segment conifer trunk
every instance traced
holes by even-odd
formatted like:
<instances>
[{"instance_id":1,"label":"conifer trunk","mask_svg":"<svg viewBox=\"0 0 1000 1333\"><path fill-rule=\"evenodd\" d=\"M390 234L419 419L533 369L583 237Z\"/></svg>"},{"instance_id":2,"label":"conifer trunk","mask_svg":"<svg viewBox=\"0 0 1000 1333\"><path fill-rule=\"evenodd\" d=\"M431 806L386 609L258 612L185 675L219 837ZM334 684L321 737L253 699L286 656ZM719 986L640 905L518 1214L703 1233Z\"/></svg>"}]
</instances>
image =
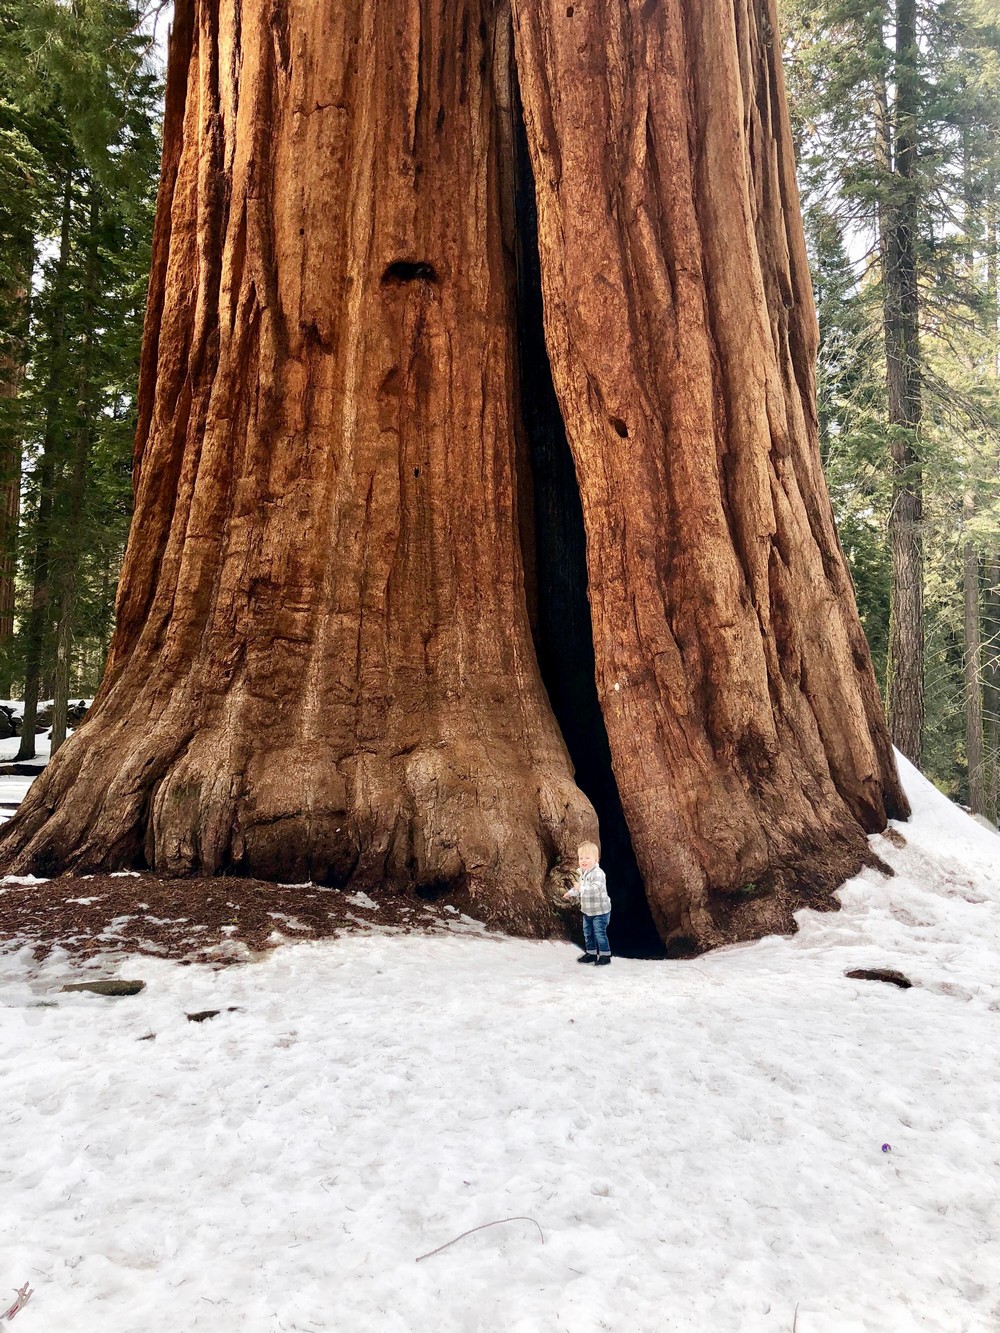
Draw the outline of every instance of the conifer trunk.
<instances>
[{"instance_id":1,"label":"conifer trunk","mask_svg":"<svg viewBox=\"0 0 1000 1333\"><path fill-rule=\"evenodd\" d=\"M73 187L71 170L67 165L64 178L59 250L53 286L54 293L48 337L48 358L45 399L45 430L38 467L38 500L35 514L31 558L31 596L25 632L25 678L21 738L16 760L29 760L35 757L35 725L40 688L44 691L43 658L51 602L50 563L52 540L52 521L58 439L62 426L60 421L61 397L65 393L67 268L70 260Z\"/></svg>"},{"instance_id":2,"label":"conifer trunk","mask_svg":"<svg viewBox=\"0 0 1000 1333\"><path fill-rule=\"evenodd\" d=\"M18 430L14 427L9 430L3 428L4 437L0 445L0 697L9 697L12 684L13 669L10 657L13 641L16 582L17 546L20 513L21 443ZM0 395L15 401L19 393L20 367L0 366Z\"/></svg>"},{"instance_id":3,"label":"conifer trunk","mask_svg":"<svg viewBox=\"0 0 1000 1333\"><path fill-rule=\"evenodd\" d=\"M0 346L0 409L0 697L10 697L13 672L11 652L13 646L23 444L18 403L24 378L33 251L32 245L25 243L24 262L6 277L9 285L3 303L3 311L8 321Z\"/></svg>"},{"instance_id":4,"label":"conifer trunk","mask_svg":"<svg viewBox=\"0 0 1000 1333\"><path fill-rule=\"evenodd\" d=\"M995 552L991 552L985 563L982 608L984 646L983 651L983 693L982 698L986 771L986 806L989 817L996 823L1000 801L1000 565ZM998 287L998 202L991 195L986 210L986 263L987 307L993 344L993 361L995 374L1000 378L1000 305Z\"/></svg>"},{"instance_id":5,"label":"conifer trunk","mask_svg":"<svg viewBox=\"0 0 1000 1333\"><path fill-rule=\"evenodd\" d=\"M77 391L76 420L58 524L58 568L55 593L57 611L56 646L50 754L55 755L65 741L67 735L69 694L78 592L78 569L83 547L83 520L91 449L93 393L92 368L95 334L93 323L97 296L100 195L96 184L92 179L89 186L88 220L81 314L84 331L80 362L80 377Z\"/></svg>"},{"instance_id":6,"label":"conifer trunk","mask_svg":"<svg viewBox=\"0 0 1000 1333\"><path fill-rule=\"evenodd\" d=\"M873 829L904 807L819 463L814 376L816 329L798 202L773 8L723 0L658 6L657 21L643 22L628 5L515 4L519 71L535 168L549 355L577 468L585 519L598 684L622 801L660 932L706 938L764 884L840 873L861 827Z\"/></svg>"},{"instance_id":7,"label":"conifer trunk","mask_svg":"<svg viewBox=\"0 0 1000 1333\"><path fill-rule=\"evenodd\" d=\"M922 463L918 439L922 416L922 385L916 252L918 191L917 170L917 123L919 91L916 0L898 0L895 17L895 91L891 172L887 184L891 191L887 208L888 232L883 249L883 278L888 407L893 484L888 528L892 555L889 640L887 669L889 722L893 743L916 765L921 761L924 714L924 652Z\"/></svg>"},{"instance_id":8,"label":"conifer trunk","mask_svg":"<svg viewBox=\"0 0 1000 1333\"><path fill-rule=\"evenodd\" d=\"M526 347L547 358L572 465L555 484L582 509L593 677L611 772L656 929L673 953L789 925L795 905L820 900L867 857L866 834L907 813L821 471L815 412L815 328L772 6L728 0L638 6L606 0L576 6L484 0L182 1L171 44L163 170L143 359L135 469L136 508L105 679L90 715L2 835L8 868L147 864L171 873L227 871L452 893L490 920L533 932L552 928L552 874L598 824L549 703L584 655L570 651L539 673L525 586L534 587L535 621L559 622L561 593L536 537L522 395ZM525 132L534 184L545 339L526 334L515 145Z\"/></svg>"},{"instance_id":9,"label":"conifer trunk","mask_svg":"<svg viewBox=\"0 0 1000 1333\"><path fill-rule=\"evenodd\" d=\"M963 544L963 632L964 644L963 665L966 729L966 750L969 806L973 813L982 814L986 812L986 780L984 754L982 677L982 648L980 598L980 565L979 554L972 541L967 538ZM975 515L974 495L967 493L964 499L963 510L966 523Z\"/></svg>"},{"instance_id":10,"label":"conifer trunk","mask_svg":"<svg viewBox=\"0 0 1000 1333\"><path fill-rule=\"evenodd\" d=\"M982 702L986 772L986 813L995 823L1000 813L1000 564L994 558L986 562L983 593L983 681Z\"/></svg>"}]
</instances>

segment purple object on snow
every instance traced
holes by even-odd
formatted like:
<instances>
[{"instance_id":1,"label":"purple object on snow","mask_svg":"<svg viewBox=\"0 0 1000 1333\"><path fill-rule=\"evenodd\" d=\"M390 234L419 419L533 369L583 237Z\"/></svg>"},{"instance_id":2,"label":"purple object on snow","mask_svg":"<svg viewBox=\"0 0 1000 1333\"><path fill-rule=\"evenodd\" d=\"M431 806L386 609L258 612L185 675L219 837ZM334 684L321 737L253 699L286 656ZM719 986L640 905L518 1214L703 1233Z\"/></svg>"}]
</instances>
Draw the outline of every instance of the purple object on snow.
<instances>
[{"instance_id":1,"label":"purple object on snow","mask_svg":"<svg viewBox=\"0 0 1000 1333\"><path fill-rule=\"evenodd\" d=\"M887 1153L887 1152L891 1151L891 1145L887 1143L883 1143L881 1149L883 1153Z\"/></svg>"}]
</instances>

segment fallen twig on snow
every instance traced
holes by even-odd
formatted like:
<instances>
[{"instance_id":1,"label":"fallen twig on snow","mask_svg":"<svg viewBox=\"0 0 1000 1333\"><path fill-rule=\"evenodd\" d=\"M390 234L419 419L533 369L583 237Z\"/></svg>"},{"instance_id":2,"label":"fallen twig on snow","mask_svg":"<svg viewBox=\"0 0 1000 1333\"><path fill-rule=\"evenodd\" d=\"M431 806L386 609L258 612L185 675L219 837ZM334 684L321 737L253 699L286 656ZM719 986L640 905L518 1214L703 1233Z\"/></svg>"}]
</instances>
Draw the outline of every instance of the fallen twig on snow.
<instances>
[{"instance_id":1,"label":"fallen twig on snow","mask_svg":"<svg viewBox=\"0 0 1000 1333\"><path fill-rule=\"evenodd\" d=\"M488 1222L469 1229L433 1250L416 1258L415 1262L419 1262L440 1252L467 1236L483 1229L515 1221L528 1221L535 1225L538 1230L542 1242L544 1245L544 1237L541 1227L534 1218L525 1216L516 1216Z\"/></svg>"},{"instance_id":2,"label":"fallen twig on snow","mask_svg":"<svg viewBox=\"0 0 1000 1333\"><path fill-rule=\"evenodd\" d=\"M4 1311L0 1315L0 1322L5 1321L11 1321L15 1316L28 1302L33 1293L27 1281L22 1287L16 1290L16 1298L12 1304Z\"/></svg>"}]
</instances>

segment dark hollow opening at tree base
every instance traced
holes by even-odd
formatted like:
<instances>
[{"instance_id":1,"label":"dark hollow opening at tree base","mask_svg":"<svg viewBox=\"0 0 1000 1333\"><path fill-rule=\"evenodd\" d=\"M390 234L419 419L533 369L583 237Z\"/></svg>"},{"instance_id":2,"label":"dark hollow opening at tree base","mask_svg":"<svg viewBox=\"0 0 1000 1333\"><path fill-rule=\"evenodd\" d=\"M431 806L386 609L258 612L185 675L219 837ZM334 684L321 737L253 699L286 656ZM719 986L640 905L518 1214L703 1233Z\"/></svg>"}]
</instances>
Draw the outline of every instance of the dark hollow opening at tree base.
<instances>
[{"instance_id":1,"label":"dark hollow opening at tree base","mask_svg":"<svg viewBox=\"0 0 1000 1333\"><path fill-rule=\"evenodd\" d=\"M534 569L536 585L535 647L544 684L575 768L575 780L595 808L600 823L601 863L607 874L612 907L609 937L613 952L634 957L664 957L664 949L652 918L612 768L610 747L596 687L593 639L587 584L585 528L575 468L553 382L544 336L535 190L520 102L515 89L515 200L520 411L527 441L534 506L533 551L525 551L525 567Z\"/></svg>"}]
</instances>

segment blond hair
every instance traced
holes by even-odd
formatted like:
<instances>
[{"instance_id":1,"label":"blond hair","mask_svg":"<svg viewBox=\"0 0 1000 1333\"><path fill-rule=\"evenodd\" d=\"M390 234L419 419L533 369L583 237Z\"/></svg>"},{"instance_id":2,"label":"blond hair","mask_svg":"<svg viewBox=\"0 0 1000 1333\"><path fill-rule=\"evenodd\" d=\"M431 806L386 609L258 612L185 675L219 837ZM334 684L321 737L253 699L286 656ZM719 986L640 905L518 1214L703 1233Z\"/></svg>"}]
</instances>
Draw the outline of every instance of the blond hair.
<instances>
[{"instance_id":1,"label":"blond hair","mask_svg":"<svg viewBox=\"0 0 1000 1333\"><path fill-rule=\"evenodd\" d=\"M599 846L595 843L591 841L586 841L579 844L577 849L578 853L592 853L596 859L599 859L600 851Z\"/></svg>"}]
</instances>

